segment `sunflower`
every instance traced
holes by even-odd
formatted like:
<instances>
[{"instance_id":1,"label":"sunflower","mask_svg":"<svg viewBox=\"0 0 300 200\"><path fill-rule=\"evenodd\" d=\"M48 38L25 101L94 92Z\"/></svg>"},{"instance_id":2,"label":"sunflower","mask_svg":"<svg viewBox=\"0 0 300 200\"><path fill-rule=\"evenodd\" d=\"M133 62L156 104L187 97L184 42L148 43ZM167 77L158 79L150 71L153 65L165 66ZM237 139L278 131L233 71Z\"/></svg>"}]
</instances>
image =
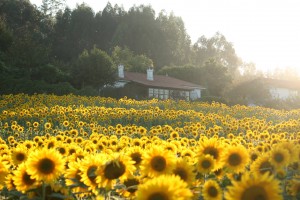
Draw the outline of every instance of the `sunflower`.
<instances>
[{"instance_id":1,"label":"sunflower","mask_svg":"<svg viewBox=\"0 0 300 200\"><path fill-rule=\"evenodd\" d=\"M64 127L68 127L70 125L69 121L65 120L63 123L63 125Z\"/></svg>"},{"instance_id":2,"label":"sunflower","mask_svg":"<svg viewBox=\"0 0 300 200\"><path fill-rule=\"evenodd\" d=\"M260 157L252 163L250 167L250 171L257 174L261 174L268 173L272 174L274 169L274 167L270 161L269 156L269 154L265 154L265 155Z\"/></svg>"},{"instance_id":3,"label":"sunflower","mask_svg":"<svg viewBox=\"0 0 300 200\"><path fill-rule=\"evenodd\" d=\"M288 150L284 149L279 146L277 146L273 148L270 153L270 163L277 169L281 168L288 165L290 160L290 155Z\"/></svg>"},{"instance_id":4,"label":"sunflower","mask_svg":"<svg viewBox=\"0 0 300 200\"><path fill-rule=\"evenodd\" d=\"M117 153L113 153L115 154L110 155L98 169L96 173L97 175L96 181L99 185L99 187L110 188L115 184L117 179L121 180L127 179L128 176L133 175L136 169L134 165L135 161L132 161L130 157L126 155Z\"/></svg>"},{"instance_id":5,"label":"sunflower","mask_svg":"<svg viewBox=\"0 0 300 200\"><path fill-rule=\"evenodd\" d=\"M137 146L133 146L135 147L131 147L126 150L126 154L136 163L133 164L137 167L139 167L142 161L142 156L143 158L144 151L141 147Z\"/></svg>"},{"instance_id":6,"label":"sunflower","mask_svg":"<svg viewBox=\"0 0 300 200\"><path fill-rule=\"evenodd\" d=\"M218 138L212 138L210 139L206 139L200 142L200 146L199 148L198 155L202 155L203 154L207 155L208 154L212 156L216 161L215 165L214 170L216 170L223 167L223 163L221 161L221 152L225 151L224 150L224 144L221 142L216 139Z\"/></svg>"},{"instance_id":7,"label":"sunflower","mask_svg":"<svg viewBox=\"0 0 300 200\"><path fill-rule=\"evenodd\" d=\"M37 180L42 180L48 183L55 181L61 174L63 172L65 163L63 158L58 152L53 149L42 148L44 149L39 149L32 152L31 153L28 157L27 162L26 160L27 170L28 174L32 176L30 177Z\"/></svg>"},{"instance_id":8,"label":"sunflower","mask_svg":"<svg viewBox=\"0 0 300 200\"><path fill-rule=\"evenodd\" d=\"M154 146L146 152L145 153L142 159L143 159L140 167L141 171L141 174L146 175L150 177L154 177L158 175L170 173L172 173L173 170L175 166L175 155L173 154L169 151L165 151L162 147L158 146Z\"/></svg>"},{"instance_id":9,"label":"sunflower","mask_svg":"<svg viewBox=\"0 0 300 200\"><path fill-rule=\"evenodd\" d=\"M196 164L196 167L199 173L209 173L213 170L215 169L215 164L216 162L214 158L212 157L214 156L208 155L201 155L203 156L199 156L198 161Z\"/></svg>"},{"instance_id":10,"label":"sunflower","mask_svg":"<svg viewBox=\"0 0 300 200\"><path fill-rule=\"evenodd\" d=\"M299 197L300 195L300 181L298 180L294 180L294 179L290 181L289 182L287 189L288 193L292 196L295 197Z\"/></svg>"},{"instance_id":11,"label":"sunflower","mask_svg":"<svg viewBox=\"0 0 300 200\"><path fill-rule=\"evenodd\" d=\"M222 200L222 191L218 183L214 180L209 180L205 182L202 189L202 194L204 199L211 200Z\"/></svg>"},{"instance_id":12,"label":"sunflower","mask_svg":"<svg viewBox=\"0 0 300 200\"><path fill-rule=\"evenodd\" d=\"M13 178L14 177L13 173L10 173L6 176L5 185L8 191L15 190L16 187L14 183Z\"/></svg>"},{"instance_id":13,"label":"sunflower","mask_svg":"<svg viewBox=\"0 0 300 200\"><path fill-rule=\"evenodd\" d=\"M80 168L79 168L81 172L81 177L80 182L84 183L84 184L89 187L87 188L91 191L96 194L98 193L97 190L96 191L98 185L96 181L97 175L97 171L99 166L103 165L103 161L105 158L103 154L91 154L87 156L80 162Z\"/></svg>"},{"instance_id":14,"label":"sunflower","mask_svg":"<svg viewBox=\"0 0 300 200\"><path fill-rule=\"evenodd\" d=\"M76 161L78 162L72 161L74 162L69 162L68 167L64 175L66 183L66 186L72 186L72 192L77 194L77 193L79 194L88 192L86 185L82 182L81 181L81 172L80 168L81 164L81 161Z\"/></svg>"},{"instance_id":15,"label":"sunflower","mask_svg":"<svg viewBox=\"0 0 300 200\"><path fill-rule=\"evenodd\" d=\"M56 150L63 156L69 155L68 154L68 146L70 146L64 143L58 143L56 146Z\"/></svg>"},{"instance_id":16,"label":"sunflower","mask_svg":"<svg viewBox=\"0 0 300 200\"><path fill-rule=\"evenodd\" d=\"M26 147L21 145L21 146L19 145L18 147L12 150L12 155L11 153L12 160L14 164L14 165L18 165L23 162L26 161L28 152L27 153L27 149Z\"/></svg>"},{"instance_id":17,"label":"sunflower","mask_svg":"<svg viewBox=\"0 0 300 200\"><path fill-rule=\"evenodd\" d=\"M192 195L192 192L188 189L187 185L188 184L183 181L182 181L180 177L173 175L163 175L156 177L147 181L139 186L137 192L136 199L139 200L187 200L191 199Z\"/></svg>"},{"instance_id":18,"label":"sunflower","mask_svg":"<svg viewBox=\"0 0 300 200\"><path fill-rule=\"evenodd\" d=\"M251 150L250 153L249 157L250 155L250 162L253 162L259 157L260 153L255 150Z\"/></svg>"},{"instance_id":19,"label":"sunflower","mask_svg":"<svg viewBox=\"0 0 300 200\"><path fill-rule=\"evenodd\" d=\"M189 148L183 148L181 151L181 157L189 159L187 160L190 161L190 162L194 160L195 152L193 151Z\"/></svg>"},{"instance_id":20,"label":"sunflower","mask_svg":"<svg viewBox=\"0 0 300 200\"><path fill-rule=\"evenodd\" d=\"M229 186L227 191L225 194L225 199L228 200L251 200L255 199L272 200L282 200L281 191L280 187L279 182L267 173L266 173L262 175L257 175L252 176L248 173L246 173L242 176L241 181L234 181L232 182L232 186Z\"/></svg>"},{"instance_id":21,"label":"sunflower","mask_svg":"<svg viewBox=\"0 0 300 200\"><path fill-rule=\"evenodd\" d=\"M189 185L191 185L195 179L194 168L192 165L191 166L187 160L180 158L176 160L176 164L174 169L173 170L173 174L178 176Z\"/></svg>"},{"instance_id":22,"label":"sunflower","mask_svg":"<svg viewBox=\"0 0 300 200\"><path fill-rule=\"evenodd\" d=\"M138 138L134 138L131 142L132 147L133 146L137 146L141 147L143 145L143 141L142 140Z\"/></svg>"},{"instance_id":23,"label":"sunflower","mask_svg":"<svg viewBox=\"0 0 300 200\"><path fill-rule=\"evenodd\" d=\"M227 169L233 172L238 173L243 172L250 159L249 160L249 156L248 152L245 147L241 145L236 145L238 146L229 146L224 153L223 155L222 153L222 159L221 159Z\"/></svg>"},{"instance_id":24,"label":"sunflower","mask_svg":"<svg viewBox=\"0 0 300 200\"><path fill-rule=\"evenodd\" d=\"M170 134L170 138L173 139L179 138L179 133L176 131L172 131Z\"/></svg>"},{"instance_id":25,"label":"sunflower","mask_svg":"<svg viewBox=\"0 0 300 200\"><path fill-rule=\"evenodd\" d=\"M139 177L132 176L128 177L125 181L124 179L121 183L127 188L121 189L118 191L117 192L122 195L122 196L127 198L130 197L134 197L136 193L138 186L140 183L140 179Z\"/></svg>"},{"instance_id":26,"label":"sunflower","mask_svg":"<svg viewBox=\"0 0 300 200\"><path fill-rule=\"evenodd\" d=\"M0 190L2 190L2 189L5 184L5 179L9 172L8 169L8 165L7 167L6 162L2 162L1 160L0 165Z\"/></svg>"},{"instance_id":27,"label":"sunflower","mask_svg":"<svg viewBox=\"0 0 300 200\"><path fill-rule=\"evenodd\" d=\"M176 144L169 142L170 143L166 143L164 146L164 147L167 151L171 151L173 154L177 154L177 148Z\"/></svg>"},{"instance_id":28,"label":"sunflower","mask_svg":"<svg viewBox=\"0 0 300 200\"><path fill-rule=\"evenodd\" d=\"M51 125L52 126L50 122L47 122L44 124L44 128L47 130L51 129Z\"/></svg>"},{"instance_id":29,"label":"sunflower","mask_svg":"<svg viewBox=\"0 0 300 200\"><path fill-rule=\"evenodd\" d=\"M35 145L35 143L34 142L29 140L25 140L22 145L24 146L29 150L30 149L34 149Z\"/></svg>"},{"instance_id":30,"label":"sunflower","mask_svg":"<svg viewBox=\"0 0 300 200\"><path fill-rule=\"evenodd\" d=\"M39 184L39 183L36 179L32 178L31 177L26 171L27 167L24 162L18 166L17 170L14 171L14 175L12 179L16 189L21 192L24 193L29 190L32 189L36 188Z\"/></svg>"}]
</instances>

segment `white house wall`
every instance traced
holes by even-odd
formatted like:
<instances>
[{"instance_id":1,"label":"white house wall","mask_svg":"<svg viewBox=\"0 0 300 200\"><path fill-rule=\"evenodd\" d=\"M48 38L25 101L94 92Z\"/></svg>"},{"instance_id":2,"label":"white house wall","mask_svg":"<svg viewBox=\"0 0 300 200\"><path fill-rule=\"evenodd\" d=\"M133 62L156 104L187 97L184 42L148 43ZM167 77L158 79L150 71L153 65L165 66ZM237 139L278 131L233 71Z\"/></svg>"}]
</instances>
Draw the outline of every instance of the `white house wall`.
<instances>
[{"instance_id":1,"label":"white house wall","mask_svg":"<svg viewBox=\"0 0 300 200\"><path fill-rule=\"evenodd\" d=\"M278 99L287 100L285 99L296 97L298 95L298 91L296 90L292 90L285 88L270 88L270 93L273 99Z\"/></svg>"},{"instance_id":2,"label":"white house wall","mask_svg":"<svg viewBox=\"0 0 300 200\"><path fill-rule=\"evenodd\" d=\"M195 100L201 98L201 90L199 89L195 89L191 91L190 92L190 98L191 100Z\"/></svg>"}]
</instances>

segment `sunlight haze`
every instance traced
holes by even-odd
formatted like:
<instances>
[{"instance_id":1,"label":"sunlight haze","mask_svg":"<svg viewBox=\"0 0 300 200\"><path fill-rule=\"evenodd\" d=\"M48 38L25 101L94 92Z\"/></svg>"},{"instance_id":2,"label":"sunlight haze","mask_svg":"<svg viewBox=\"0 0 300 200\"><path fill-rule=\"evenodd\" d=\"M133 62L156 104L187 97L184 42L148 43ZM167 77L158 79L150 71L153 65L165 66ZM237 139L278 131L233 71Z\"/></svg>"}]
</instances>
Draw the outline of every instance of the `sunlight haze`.
<instances>
[{"instance_id":1,"label":"sunlight haze","mask_svg":"<svg viewBox=\"0 0 300 200\"><path fill-rule=\"evenodd\" d=\"M198 1L190 0L163 0L159 1L141 0L110 0L109 2L113 5L117 4L127 10L134 5L151 5L158 14L162 9L169 13L174 12L175 16L179 16L183 19L188 34L190 35L192 43L196 42L198 38L202 36L211 37L218 31L225 36L227 41L232 43L238 56L245 62L252 62L256 64L256 67L264 72L270 72L277 68L282 68L287 67L296 68L300 73L300 2L295 0L275 1L266 0L262 1L254 0L250 1L238 0L230 0L226 1L222 0ZM106 5L108 1L84 0L67 0L66 2L69 7L73 9L76 5L84 2L91 7L96 12L101 11ZM42 0L31 0L32 4L41 5Z\"/></svg>"}]
</instances>

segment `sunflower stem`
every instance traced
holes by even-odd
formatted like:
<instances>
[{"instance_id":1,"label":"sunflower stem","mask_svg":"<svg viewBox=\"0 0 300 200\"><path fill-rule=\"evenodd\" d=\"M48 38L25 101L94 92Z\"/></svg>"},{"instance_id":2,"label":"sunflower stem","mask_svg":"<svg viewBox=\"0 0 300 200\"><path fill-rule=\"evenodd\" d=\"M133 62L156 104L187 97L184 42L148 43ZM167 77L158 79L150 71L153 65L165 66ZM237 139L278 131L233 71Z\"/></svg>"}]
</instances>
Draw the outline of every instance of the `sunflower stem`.
<instances>
[{"instance_id":1,"label":"sunflower stem","mask_svg":"<svg viewBox=\"0 0 300 200\"><path fill-rule=\"evenodd\" d=\"M46 186L43 180L42 189L42 200L46 200Z\"/></svg>"}]
</instances>

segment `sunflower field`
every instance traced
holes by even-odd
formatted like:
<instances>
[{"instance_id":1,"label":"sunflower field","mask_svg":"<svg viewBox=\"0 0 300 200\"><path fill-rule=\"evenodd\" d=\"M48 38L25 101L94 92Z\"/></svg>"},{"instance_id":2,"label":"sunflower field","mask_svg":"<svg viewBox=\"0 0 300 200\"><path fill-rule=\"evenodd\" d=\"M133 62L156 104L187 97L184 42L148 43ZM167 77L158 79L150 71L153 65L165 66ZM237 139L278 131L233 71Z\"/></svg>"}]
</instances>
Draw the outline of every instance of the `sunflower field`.
<instances>
[{"instance_id":1,"label":"sunflower field","mask_svg":"<svg viewBox=\"0 0 300 200\"><path fill-rule=\"evenodd\" d=\"M300 110L277 110L260 107L232 106L216 103L191 102L168 100L161 101L156 99L139 101L125 98L119 99L96 97L87 97L71 95L60 96L50 95L34 95L18 94L18 95L0 95L0 199L91 199L120 200L126 199L149 200L258 200L300 199Z\"/></svg>"}]
</instances>

